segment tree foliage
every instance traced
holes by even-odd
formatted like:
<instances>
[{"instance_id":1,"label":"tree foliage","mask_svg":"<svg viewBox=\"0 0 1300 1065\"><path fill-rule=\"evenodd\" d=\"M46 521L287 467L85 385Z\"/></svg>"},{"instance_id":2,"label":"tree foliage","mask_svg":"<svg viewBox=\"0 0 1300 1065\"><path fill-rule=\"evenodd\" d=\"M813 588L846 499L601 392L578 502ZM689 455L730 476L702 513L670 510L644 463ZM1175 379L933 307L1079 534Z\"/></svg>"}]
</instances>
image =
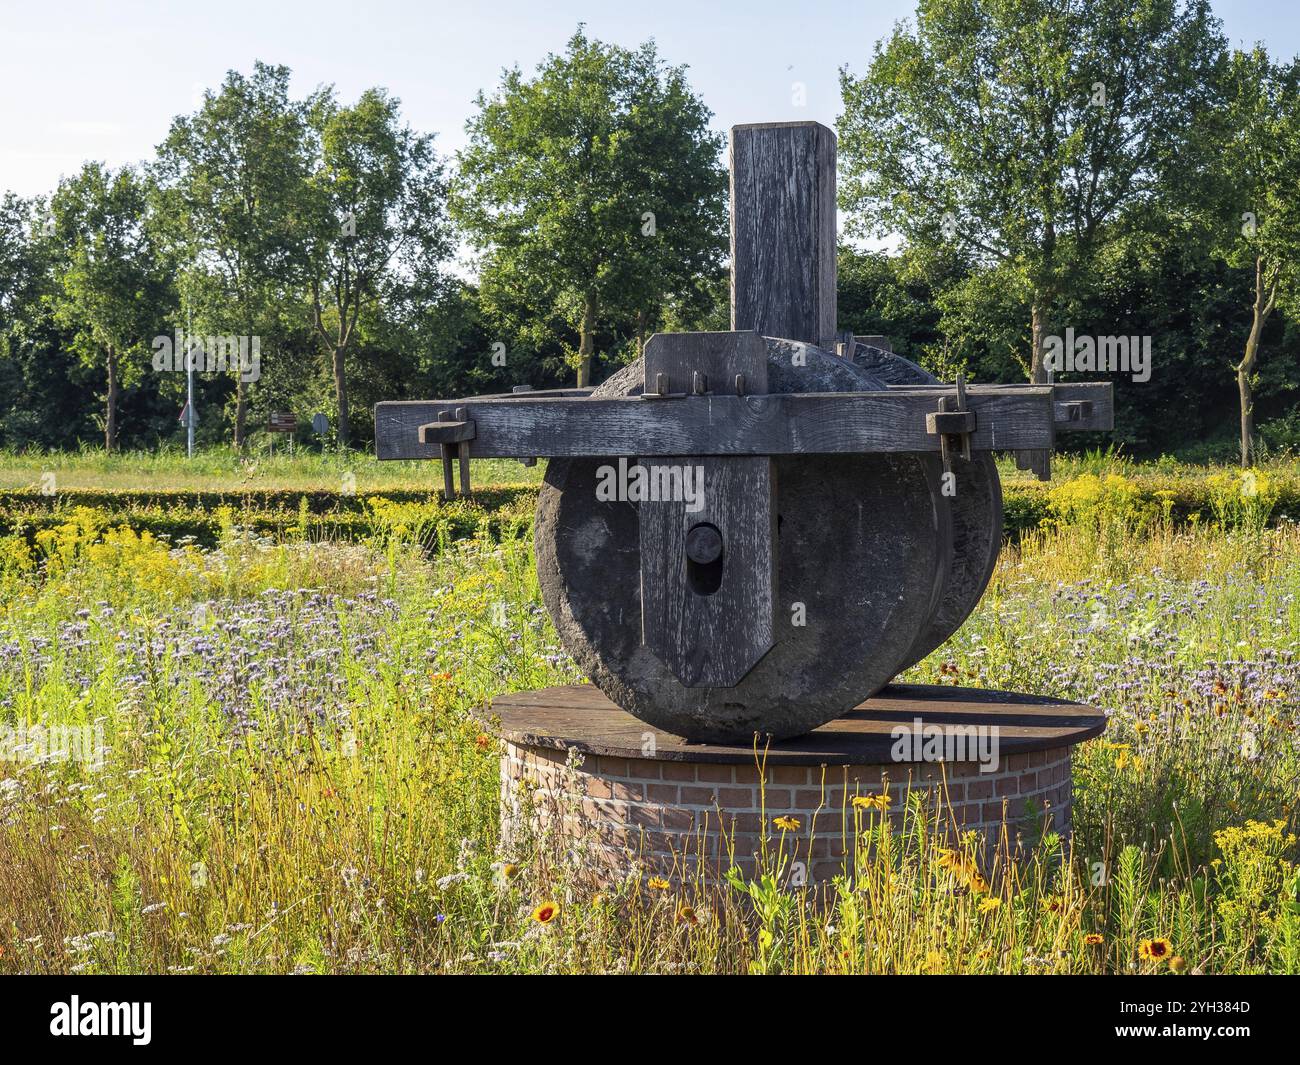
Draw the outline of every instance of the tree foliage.
<instances>
[{"instance_id":1,"label":"tree foliage","mask_svg":"<svg viewBox=\"0 0 1300 1065\"><path fill-rule=\"evenodd\" d=\"M70 330L73 349L85 364L104 365L106 384L104 399L104 439L106 451L117 449L117 413L120 390L137 382L152 339L165 317L170 292L162 258L147 221L149 192L145 181L128 167L113 173L98 163L87 163L77 175L62 182L51 201L52 237L55 245L54 286L49 297L56 320Z\"/></svg>"},{"instance_id":2,"label":"tree foliage","mask_svg":"<svg viewBox=\"0 0 1300 1065\"><path fill-rule=\"evenodd\" d=\"M1062 299L1116 232L1115 220L1157 197L1161 181L1195 149L1186 116L1212 104L1212 72L1223 44L1207 0L920 0L915 25L901 24L876 48L869 70L860 78L841 72L844 112L839 125L844 201L858 230L899 233L909 244L956 247L975 264L999 271L1002 282L1015 286L1030 307L1032 336L1026 361L1032 380L1044 380L1042 337L1056 324Z\"/></svg>"},{"instance_id":3,"label":"tree foliage","mask_svg":"<svg viewBox=\"0 0 1300 1065\"><path fill-rule=\"evenodd\" d=\"M516 68L506 72L496 92L478 96L478 111L468 123L469 145L460 154L453 213L482 254L482 293L489 312L510 312L511 295L524 292L529 310L554 312L580 334L574 362L580 385L590 381L597 333L603 324L632 318L642 339L673 301L696 298L695 279L715 267L723 252L725 175L719 163L720 139L708 129L709 111L689 88L684 69L663 64L652 41L633 51L589 39L580 27L562 55L550 55L531 79Z\"/></svg>"}]
</instances>

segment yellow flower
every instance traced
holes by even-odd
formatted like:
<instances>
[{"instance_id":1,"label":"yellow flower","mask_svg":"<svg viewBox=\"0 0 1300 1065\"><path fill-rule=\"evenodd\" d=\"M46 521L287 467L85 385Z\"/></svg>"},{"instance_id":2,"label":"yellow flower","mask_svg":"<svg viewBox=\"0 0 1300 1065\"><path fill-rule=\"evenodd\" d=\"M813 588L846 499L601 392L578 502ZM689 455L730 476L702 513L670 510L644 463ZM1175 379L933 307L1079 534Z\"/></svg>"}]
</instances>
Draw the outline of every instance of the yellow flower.
<instances>
[{"instance_id":1,"label":"yellow flower","mask_svg":"<svg viewBox=\"0 0 1300 1065\"><path fill-rule=\"evenodd\" d=\"M1101 934L1095 933L1090 933L1083 936L1083 944L1090 946L1101 946L1104 942L1104 938Z\"/></svg>"},{"instance_id":2,"label":"yellow flower","mask_svg":"<svg viewBox=\"0 0 1300 1065\"><path fill-rule=\"evenodd\" d=\"M1170 970L1176 973L1180 973L1184 971L1186 967L1186 960L1181 956L1176 955L1171 957L1168 964Z\"/></svg>"},{"instance_id":3,"label":"yellow flower","mask_svg":"<svg viewBox=\"0 0 1300 1065\"><path fill-rule=\"evenodd\" d=\"M650 890L659 891L666 891L670 889L671 885L669 881L660 877L650 877L647 882L647 886Z\"/></svg>"},{"instance_id":4,"label":"yellow flower","mask_svg":"<svg viewBox=\"0 0 1300 1065\"><path fill-rule=\"evenodd\" d=\"M793 831L799 829L800 825L799 819L786 815L777 817L773 821L773 825L778 828L784 831Z\"/></svg>"},{"instance_id":5,"label":"yellow flower","mask_svg":"<svg viewBox=\"0 0 1300 1065\"><path fill-rule=\"evenodd\" d=\"M976 894L983 894L989 890L988 884L972 860L951 849L940 849L937 854L936 865L951 872L957 880L965 884L968 889Z\"/></svg>"},{"instance_id":6,"label":"yellow flower","mask_svg":"<svg viewBox=\"0 0 1300 1065\"><path fill-rule=\"evenodd\" d=\"M982 899L978 906L979 913L992 913L998 910L1001 905L1001 898L991 896Z\"/></svg>"},{"instance_id":7,"label":"yellow flower","mask_svg":"<svg viewBox=\"0 0 1300 1065\"><path fill-rule=\"evenodd\" d=\"M1168 960L1172 954L1172 943L1166 938L1155 938L1141 941L1139 949L1139 955L1143 960L1157 962Z\"/></svg>"},{"instance_id":8,"label":"yellow flower","mask_svg":"<svg viewBox=\"0 0 1300 1065\"><path fill-rule=\"evenodd\" d=\"M549 924L560 914L560 905L552 901L546 901L537 906L533 911L531 916L533 920L541 924Z\"/></svg>"},{"instance_id":9,"label":"yellow flower","mask_svg":"<svg viewBox=\"0 0 1300 1065\"><path fill-rule=\"evenodd\" d=\"M507 882L516 878L521 871L521 867L517 863L505 862L500 867L499 872L501 879Z\"/></svg>"},{"instance_id":10,"label":"yellow flower","mask_svg":"<svg viewBox=\"0 0 1300 1065\"><path fill-rule=\"evenodd\" d=\"M851 801L854 808L875 810L887 813L890 803L889 795L883 794L862 795L854 796Z\"/></svg>"},{"instance_id":11,"label":"yellow flower","mask_svg":"<svg viewBox=\"0 0 1300 1065\"><path fill-rule=\"evenodd\" d=\"M1041 900L1041 905L1045 912L1052 913L1059 913L1064 907L1064 903L1061 897L1057 896L1051 896Z\"/></svg>"}]
</instances>

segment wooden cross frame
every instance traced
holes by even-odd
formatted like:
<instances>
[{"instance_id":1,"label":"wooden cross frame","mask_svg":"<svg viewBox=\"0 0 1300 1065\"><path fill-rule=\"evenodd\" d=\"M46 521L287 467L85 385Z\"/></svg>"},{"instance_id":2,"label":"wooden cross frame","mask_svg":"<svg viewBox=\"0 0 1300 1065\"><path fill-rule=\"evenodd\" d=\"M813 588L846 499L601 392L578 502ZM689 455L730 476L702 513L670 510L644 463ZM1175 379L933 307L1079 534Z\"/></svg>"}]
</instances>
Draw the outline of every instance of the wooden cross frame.
<instances>
[{"instance_id":1,"label":"wooden cross frame","mask_svg":"<svg viewBox=\"0 0 1300 1065\"><path fill-rule=\"evenodd\" d=\"M773 644L777 590L774 456L901 452L938 454L948 469L958 454L969 460L973 451L1049 452L1059 431L1110 428L1113 420L1110 384L890 387L878 391L768 394L768 336L836 351L836 217L834 133L816 122L740 125L731 130L731 332L655 334L645 346L642 395L603 398L582 390L530 391L453 400L379 403L374 411L379 459L443 458L445 495L454 495L453 466L459 461L462 492L468 491L470 457L622 457L703 468L707 496L693 511L682 499L640 504L642 640L690 687L734 687Z\"/></svg>"}]
</instances>

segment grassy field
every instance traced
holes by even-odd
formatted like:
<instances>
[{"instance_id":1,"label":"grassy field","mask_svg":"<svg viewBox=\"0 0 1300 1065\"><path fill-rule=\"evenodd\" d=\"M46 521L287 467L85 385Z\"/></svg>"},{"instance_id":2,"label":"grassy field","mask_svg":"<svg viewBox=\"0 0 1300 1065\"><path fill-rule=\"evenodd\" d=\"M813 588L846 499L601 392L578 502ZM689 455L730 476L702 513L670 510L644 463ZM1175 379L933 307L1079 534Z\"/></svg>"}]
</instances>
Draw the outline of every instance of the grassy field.
<instances>
[{"instance_id":1,"label":"grassy field","mask_svg":"<svg viewBox=\"0 0 1300 1065\"><path fill-rule=\"evenodd\" d=\"M41 537L0 536L0 972L1136 972L1300 972L1300 857L1294 837L1300 781L1300 530L1270 518L1253 489L1211 521L1180 525L1138 506L1121 487L1095 489L1081 466L1061 489L1057 521L1009 548L978 611L950 643L912 671L907 679L1016 689L1085 700L1110 712L1108 733L1078 750L1074 839L1045 838L1017 862L985 867L974 839L956 855L935 843L944 812L908 805L903 823L861 810L856 861L826 895L782 886L793 845L775 826L768 873L751 883L661 890L636 874L596 895L582 885L581 868L543 846L503 854L497 847L497 746L471 712L493 694L578 679L541 606L527 535L473 535L426 550L437 529L397 519L350 543L265 538L228 522L214 548L169 543L105 521L67 521ZM318 459L259 472L297 488L323 484L342 467ZM66 476L139 478L138 465L86 456L67 461ZM56 738L79 740L91 756L66 760L45 754ZM228 487L231 473L219 456L194 475ZM32 465L12 456L0 461L0 476L19 480ZM167 458L156 472L173 487L192 485Z\"/></svg>"},{"instance_id":2,"label":"grassy field","mask_svg":"<svg viewBox=\"0 0 1300 1065\"><path fill-rule=\"evenodd\" d=\"M231 449L205 449L189 460L183 451L138 452L110 455L98 450L79 453L19 453L0 451L0 490L40 490L44 482L57 491L79 490L228 492L251 491L340 491L345 486L359 495L395 489L432 490L441 487L441 467L436 463L409 461L382 462L361 452L327 452L298 448L292 456L284 448L273 456L264 454L251 459ZM475 484L540 483L545 464L527 467L515 460L473 460L471 478Z\"/></svg>"},{"instance_id":3,"label":"grassy field","mask_svg":"<svg viewBox=\"0 0 1300 1065\"><path fill-rule=\"evenodd\" d=\"M72 490L228 492L253 491L338 491L350 474L349 489L361 494L399 490L439 490L442 484L439 464L420 461L379 461L368 453L329 451L300 447L291 455L283 448L274 455L249 456L227 448L204 448L191 460L179 449L109 455L98 449L81 452L17 452L0 450L0 491L40 491L44 478L53 477L52 488L59 492ZM1137 463L1113 451L1056 455L1053 462L1054 480L1066 480L1084 474L1122 473L1130 476L1196 479L1211 475L1220 468L1194 466L1168 461ZM544 459L531 468L511 459L472 460L472 482L477 485L539 484L546 468ZM1282 456L1264 466L1271 475L1290 480L1297 476L1296 461ZM1032 478L1002 456L998 463L1004 483L1026 483Z\"/></svg>"}]
</instances>

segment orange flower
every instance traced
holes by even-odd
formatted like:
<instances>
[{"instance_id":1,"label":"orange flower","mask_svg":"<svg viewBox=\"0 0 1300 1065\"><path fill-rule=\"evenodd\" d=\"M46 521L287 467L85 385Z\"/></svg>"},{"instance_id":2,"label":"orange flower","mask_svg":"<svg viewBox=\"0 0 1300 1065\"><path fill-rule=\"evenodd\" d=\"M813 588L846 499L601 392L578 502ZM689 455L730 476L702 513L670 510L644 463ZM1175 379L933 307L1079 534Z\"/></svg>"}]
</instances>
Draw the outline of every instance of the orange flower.
<instances>
[{"instance_id":1,"label":"orange flower","mask_svg":"<svg viewBox=\"0 0 1300 1065\"><path fill-rule=\"evenodd\" d=\"M693 907L683 904L678 908L676 918L678 923L688 924L692 926L698 925L699 922L698 917Z\"/></svg>"},{"instance_id":2,"label":"orange flower","mask_svg":"<svg viewBox=\"0 0 1300 1065\"><path fill-rule=\"evenodd\" d=\"M647 882L647 886L650 890L661 891L665 891L669 890L671 886L668 880L660 877L650 877Z\"/></svg>"},{"instance_id":3,"label":"orange flower","mask_svg":"<svg viewBox=\"0 0 1300 1065\"><path fill-rule=\"evenodd\" d=\"M1101 946L1104 942L1104 938L1101 934L1093 933L1083 936L1083 944L1090 946Z\"/></svg>"},{"instance_id":4,"label":"orange flower","mask_svg":"<svg viewBox=\"0 0 1300 1065\"><path fill-rule=\"evenodd\" d=\"M558 903L551 901L546 901L537 906L532 913L532 919L541 924L549 924L560 914L560 907Z\"/></svg>"},{"instance_id":5,"label":"orange flower","mask_svg":"<svg viewBox=\"0 0 1300 1065\"><path fill-rule=\"evenodd\" d=\"M1142 941L1139 948L1139 955L1143 960L1157 962L1168 960L1172 954L1172 943L1166 938L1155 938Z\"/></svg>"},{"instance_id":6,"label":"orange flower","mask_svg":"<svg viewBox=\"0 0 1300 1065\"><path fill-rule=\"evenodd\" d=\"M491 744L491 737L485 733L479 733L476 737L476 744L479 750L487 750Z\"/></svg>"}]
</instances>

